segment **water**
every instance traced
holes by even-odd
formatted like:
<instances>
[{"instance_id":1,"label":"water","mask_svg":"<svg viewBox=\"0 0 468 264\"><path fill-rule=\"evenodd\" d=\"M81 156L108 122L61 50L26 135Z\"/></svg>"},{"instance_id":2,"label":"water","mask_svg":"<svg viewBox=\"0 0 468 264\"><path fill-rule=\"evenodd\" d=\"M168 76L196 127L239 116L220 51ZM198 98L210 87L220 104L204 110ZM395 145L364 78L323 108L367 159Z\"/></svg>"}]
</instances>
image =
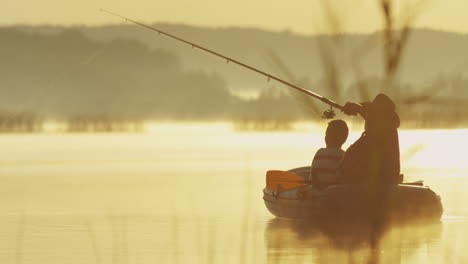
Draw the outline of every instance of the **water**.
<instances>
[{"instance_id":1,"label":"water","mask_svg":"<svg viewBox=\"0 0 468 264\"><path fill-rule=\"evenodd\" d=\"M308 165L316 150L323 145L324 128L306 127L290 133L234 133L228 125L159 124L149 134L83 134L1 135L0 142L2 149L0 156L0 263L243 263L362 263L369 254L369 249L354 238L338 238L343 240L350 239L355 248L344 247L320 231L302 233L296 222L277 219L266 210L262 198L265 171L271 169L287 169ZM423 180L442 197L445 211L441 224L393 229L385 236L377 254L380 263L468 263L468 207L465 203L468 186L468 166L464 153L467 143L468 130L433 130L429 131L401 131L402 172L406 174L408 180ZM360 134L356 130L347 142L353 142Z\"/></svg>"}]
</instances>

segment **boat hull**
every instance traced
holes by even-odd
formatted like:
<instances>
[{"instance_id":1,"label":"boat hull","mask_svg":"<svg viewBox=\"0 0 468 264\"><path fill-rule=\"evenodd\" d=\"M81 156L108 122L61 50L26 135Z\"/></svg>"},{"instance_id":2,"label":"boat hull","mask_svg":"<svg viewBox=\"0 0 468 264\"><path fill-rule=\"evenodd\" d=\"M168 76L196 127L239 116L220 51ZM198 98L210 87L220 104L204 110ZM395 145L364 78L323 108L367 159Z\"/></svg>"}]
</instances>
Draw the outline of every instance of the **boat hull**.
<instances>
[{"instance_id":1,"label":"boat hull","mask_svg":"<svg viewBox=\"0 0 468 264\"><path fill-rule=\"evenodd\" d=\"M265 188L263 191L263 199L267 208L273 215L280 217L298 219L310 219L332 221L354 220L359 221L363 219L373 219L378 216L388 219L394 222L404 222L413 220L422 221L427 221L440 220L443 210L441 198L428 187L418 186L403 184L382 186L372 190L362 185L353 185L337 185L331 186L323 190L316 190L312 186L308 186L294 190L283 192L274 192ZM307 171L307 167L289 170L305 178Z\"/></svg>"}]
</instances>

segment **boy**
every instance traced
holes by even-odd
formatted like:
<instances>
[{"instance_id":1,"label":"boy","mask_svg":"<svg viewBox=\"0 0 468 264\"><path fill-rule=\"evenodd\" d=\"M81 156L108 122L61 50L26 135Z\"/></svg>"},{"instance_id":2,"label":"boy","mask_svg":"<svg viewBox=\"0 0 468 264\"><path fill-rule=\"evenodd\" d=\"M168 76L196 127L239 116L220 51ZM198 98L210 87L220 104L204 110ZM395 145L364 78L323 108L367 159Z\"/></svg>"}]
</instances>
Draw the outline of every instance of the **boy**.
<instances>
[{"instance_id":1,"label":"boy","mask_svg":"<svg viewBox=\"0 0 468 264\"><path fill-rule=\"evenodd\" d=\"M312 162L311 168L310 179L309 179L314 187L321 188L328 185L339 183L339 176L337 173L338 168L343 158L345 153L341 148L348 136L349 130L345 121L337 119L329 122L326 132L325 140L326 148L322 148L317 151Z\"/></svg>"}]
</instances>

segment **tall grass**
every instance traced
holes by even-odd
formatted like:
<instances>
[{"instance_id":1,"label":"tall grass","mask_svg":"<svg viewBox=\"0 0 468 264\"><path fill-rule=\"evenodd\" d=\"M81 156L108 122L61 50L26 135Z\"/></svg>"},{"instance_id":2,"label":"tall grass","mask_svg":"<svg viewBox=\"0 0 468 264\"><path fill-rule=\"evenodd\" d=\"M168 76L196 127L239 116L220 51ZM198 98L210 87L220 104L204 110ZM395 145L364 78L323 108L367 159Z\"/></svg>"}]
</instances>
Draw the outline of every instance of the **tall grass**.
<instances>
[{"instance_id":1,"label":"tall grass","mask_svg":"<svg viewBox=\"0 0 468 264\"><path fill-rule=\"evenodd\" d=\"M92 225L91 221L87 218L84 220L84 224L88 232L88 237L89 235L92 250L95 261L96 264L100 264L103 263L102 260L102 256L99 249L97 242L97 238L96 233Z\"/></svg>"},{"instance_id":2,"label":"tall grass","mask_svg":"<svg viewBox=\"0 0 468 264\"><path fill-rule=\"evenodd\" d=\"M18 227L16 239L15 256L15 263L18 264L22 264L23 260L24 251L23 248L24 240L26 229L26 215L27 214L23 213L20 216L19 222L18 223Z\"/></svg>"},{"instance_id":3,"label":"tall grass","mask_svg":"<svg viewBox=\"0 0 468 264\"><path fill-rule=\"evenodd\" d=\"M465 110L456 106L466 104L466 100L461 100L444 95L449 83L437 81L438 77L428 78L436 80L432 83L421 88L421 92L413 92L411 87L402 83L399 77L404 55L412 32L412 26L418 17L431 1L411 1L411 3L400 3L401 7L397 8L395 1L387 0L377 0L377 5L382 21L382 30L379 34L371 35L367 40L352 48L350 54L343 53L347 44L343 34L345 30L346 21L342 21L343 15L337 13L332 1L320 1L325 19L323 23L329 34L319 37L318 50L319 58L323 71L323 81L315 85L315 87L325 88L323 95L328 98L342 104L355 98L359 102L371 101L377 93L386 93L394 100L399 110L403 124L411 124L411 126L431 127L468 125L462 115L466 114ZM276 74L301 86L308 88L311 84L295 75L279 55L273 52L268 52L267 61ZM382 78L378 77L374 78L365 77L366 70L362 61L368 56L370 52L377 49L382 50ZM319 117L323 110L327 108L323 103L297 92L291 91L290 93L302 106L303 111L310 116ZM345 72L353 72L355 81L348 85L343 81ZM426 109L426 105L432 105L430 109Z\"/></svg>"}]
</instances>

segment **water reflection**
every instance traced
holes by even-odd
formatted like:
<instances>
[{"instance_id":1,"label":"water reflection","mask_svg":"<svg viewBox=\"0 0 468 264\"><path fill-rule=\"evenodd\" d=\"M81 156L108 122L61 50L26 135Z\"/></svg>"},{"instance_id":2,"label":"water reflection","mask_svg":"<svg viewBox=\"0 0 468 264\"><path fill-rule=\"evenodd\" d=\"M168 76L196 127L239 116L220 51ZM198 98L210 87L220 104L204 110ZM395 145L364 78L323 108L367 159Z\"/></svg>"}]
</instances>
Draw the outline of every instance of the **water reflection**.
<instances>
[{"instance_id":1,"label":"water reflection","mask_svg":"<svg viewBox=\"0 0 468 264\"><path fill-rule=\"evenodd\" d=\"M312 223L306 221L275 218L267 223L265 231L265 243L267 250L267 263L376 263L409 263L410 256L430 250L440 239L443 225L439 222L429 224L409 225L388 228L381 235L377 248L372 249L372 244L369 225L359 225L347 226L341 225L334 228L318 228Z\"/></svg>"},{"instance_id":2,"label":"water reflection","mask_svg":"<svg viewBox=\"0 0 468 264\"><path fill-rule=\"evenodd\" d=\"M334 229L317 231L311 223L293 222L274 218L265 207L260 192L265 186L265 171L303 166L308 163L316 149L323 145L323 131L300 131L288 133L234 133L226 127L190 126L167 125L152 133L140 135L132 134L3 135L0 140L3 149L0 161L1 192L0 241L0 263L137 263L266 263L345 263L366 263L369 252L368 242L348 234L332 236ZM411 226L389 229L380 241L379 263L468 263L466 239L468 235L468 195L468 163L461 151L468 148L468 130L454 131L402 131L401 137L402 161L406 181L422 180L443 198L444 212L442 225ZM356 138L360 135L355 133L350 136Z\"/></svg>"}]
</instances>

